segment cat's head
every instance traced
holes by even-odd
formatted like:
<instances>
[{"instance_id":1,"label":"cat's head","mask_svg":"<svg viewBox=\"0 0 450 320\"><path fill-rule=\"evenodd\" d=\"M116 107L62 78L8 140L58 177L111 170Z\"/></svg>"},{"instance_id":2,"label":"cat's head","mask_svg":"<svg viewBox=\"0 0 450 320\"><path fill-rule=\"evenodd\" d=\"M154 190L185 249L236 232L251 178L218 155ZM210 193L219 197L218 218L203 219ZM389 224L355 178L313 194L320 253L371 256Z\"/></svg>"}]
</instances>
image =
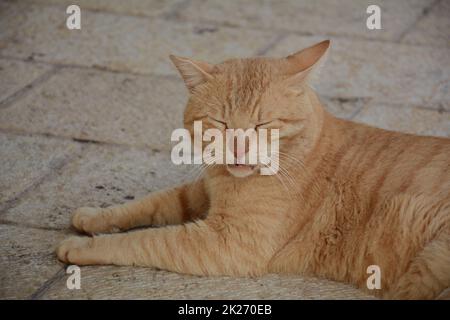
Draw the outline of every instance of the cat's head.
<instances>
[{"instance_id":1,"label":"cat's head","mask_svg":"<svg viewBox=\"0 0 450 320\"><path fill-rule=\"evenodd\" d=\"M271 129L279 129L279 156L288 155L293 142L308 138L308 131L315 126L314 110L308 97L310 79L316 74L330 45L330 41L326 40L282 59L264 58L232 59L216 65L181 57L170 56L185 82L190 94L184 117L185 128L189 129L192 137L194 132L194 121L201 121L203 133L208 129L214 128L223 133L223 153L224 160L226 152L231 152L237 164L237 159L246 155L249 151L249 143L245 144L244 151L233 148L227 139L225 133L226 129L255 129L256 134L262 129L267 129L269 150L272 142L271 138ZM226 164L228 172L237 177L244 177L258 172L268 164L261 163L258 159L258 164L250 164L247 157L244 165ZM203 143L203 149L208 144Z\"/></svg>"}]
</instances>

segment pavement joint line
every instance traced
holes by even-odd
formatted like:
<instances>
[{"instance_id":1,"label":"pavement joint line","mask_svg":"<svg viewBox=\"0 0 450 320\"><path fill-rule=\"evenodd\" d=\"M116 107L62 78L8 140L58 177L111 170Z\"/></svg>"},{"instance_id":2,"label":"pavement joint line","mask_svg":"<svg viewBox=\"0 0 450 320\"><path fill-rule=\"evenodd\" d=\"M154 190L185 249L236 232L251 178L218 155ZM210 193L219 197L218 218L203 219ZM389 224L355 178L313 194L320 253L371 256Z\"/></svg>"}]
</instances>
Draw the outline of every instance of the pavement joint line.
<instances>
[{"instance_id":1,"label":"pavement joint line","mask_svg":"<svg viewBox=\"0 0 450 320\"><path fill-rule=\"evenodd\" d=\"M442 103L438 103L438 107L436 108L432 108L421 106L414 106L411 108L415 108L423 110L430 110L438 112L439 114L443 114L450 113L450 110L446 109L442 106ZM394 103L393 107L397 107L396 106ZM406 107L408 106L403 106Z\"/></svg>"},{"instance_id":2,"label":"pavement joint line","mask_svg":"<svg viewBox=\"0 0 450 320\"><path fill-rule=\"evenodd\" d=\"M350 119L350 121L354 119L362 110L365 106L366 105L363 105L361 106L351 114L348 118L349 121Z\"/></svg>"},{"instance_id":3,"label":"pavement joint line","mask_svg":"<svg viewBox=\"0 0 450 320\"><path fill-rule=\"evenodd\" d=\"M267 52L273 48L286 38L288 37L288 35L284 33L279 33L274 37L272 41L271 41L266 45L258 50L256 54L258 56L264 56Z\"/></svg>"},{"instance_id":4,"label":"pavement joint line","mask_svg":"<svg viewBox=\"0 0 450 320\"><path fill-rule=\"evenodd\" d=\"M107 141L103 141L91 139L87 139L68 136L64 136L52 134L53 133L31 132L14 129L6 129L0 127L0 133L13 135L20 136L35 136L44 138L48 138L57 139L63 141L70 141L81 144L92 145L98 145L102 146L117 147L127 149L133 149L145 151L151 151L155 153L167 152L171 151L172 147L168 145L153 145L131 144L118 143Z\"/></svg>"},{"instance_id":5,"label":"pavement joint line","mask_svg":"<svg viewBox=\"0 0 450 320\"><path fill-rule=\"evenodd\" d=\"M445 109L440 105L443 103L436 103L437 107L426 107L422 105L412 104L391 103L387 103L382 101L378 101L374 99L371 99L367 104L368 107L371 107L375 104L376 105L381 105L387 107L391 109L408 109L412 110L414 109L418 109L426 111L436 112L440 114L449 114L450 110Z\"/></svg>"},{"instance_id":6,"label":"pavement joint line","mask_svg":"<svg viewBox=\"0 0 450 320\"><path fill-rule=\"evenodd\" d=\"M3 225L10 226L27 229L33 229L47 231L63 232L70 231L70 229L68 228L60 228L41 226L27 223L11 221L6 219L0 219L0 226Z\"/></svg>"},{"instance_id":7,"label":"pavement joint line","mask_svg":"<svg viewBox=\"0 0 450 320\"><path fill-rule=\"evenodd\" d=\"M410 26L406 27L404 31L399 35L398 40L397 38L398 43L402 43L402 42L406 36L410 32L416 27L419 22L429 14L431 10L441 2L441 0L436 0L429 5L423 8L421 12L416 19L412 22Z\"/></svg>"},{"instance_id":8,"label":"pavement joint line","mask_svg":"<svg viewBox=\"0 0 450 320\"><path fill-rule=\"evenodd\" d=\"M61 69L57 66L52 66L52 68L46 71L35 79L7 97L2 101L0 101L0 110L8 108L14 105L15 102L19 100L23 97L27 95L31 90L42 85L50 79L54 75Z\"/></svg>"},{"instance_id":9,"label":"pavement joint line","mask_svg":"<svg viewBox=\"0 0 450 320\"><path fill-rule=\"evenodd\" d=\"M140 73L125 71L116 70L101 66L95 66L97 65L90 66L78 64L67 64L54 62L50 62L42 60L33 59L17 57L6 55L2 55L0 51L0 59L20 61L32 64L41 64L56 67L62 69L75 69L86 70L116 74L120 74L133 76L147 78L163 78L177 80L181 80L177 74L147 73ZM170 61L168 57L168 61Z\"/></svg>"},{"instance_id":10,"label":"pavement joint line","mask_svg":"<svg viewBox=\"0 0 450 320\"><path fill-rule=\"evenodd\" d=\"M33 191L35 189L41 185L46 181L53 179L56 175L62 172L66 166L73 162L75 162L77 158L82 156L86 152L87 148L82 147L80 151L72 153L62 158L56 166L47 170L45 174L38 178L32 183L27 187L16 195L8 199L0 204L0 218L5 214L12 208L19 204L23 199L30 195Z\"/></svg>"},{"instance_id":11,"label":"pavement joint line","mask_svg":"<svg viewBox=\"0 0 450 320\"><path fill-rule=\"evenodd\" d=\"M371 98L367 99L366 99L361 106L354 111L348 118L348 120L352 121L363 109L364 108L369 105L372 100Z\"/></svg>"},{"instance_id":12,"label":"pavement joint line","mask_svg":"<svg viewBox=\"0 0 450 320\"><path fill-rule=\"evenodd\" d=\"M47 280L32 294L26 299L28 300L38 300L56 283L63 279L66 273L66 269L65 266L59 269L54 275ZM55 258L56 260L56 256L55 254Z\"/></svg>"},{"instance_id":13,"label":"pavement joint line","mask_svg":"<svg viewBox=\"0 0 450 320\"><path fill-rule=\"evenodd\" d=\"M336 101L341 103L362 101L364 102L363 107L367 105L371 105L375 103L377 104L386 106L390 108L396 108L419 109L429 111L440 112L438 113L443 114L450 113L450 110L446 109L442 106L443 102L442 101L438 101L427 106L422 105L424 104L416 103L404 104L396 102L392 102L380 101L373 97L341 96L329 96L325 94L318 93L319 97L325 98L332 101ZM326 106L326 102L321 100L323 105Z\"/></svg>"}]
</instances>

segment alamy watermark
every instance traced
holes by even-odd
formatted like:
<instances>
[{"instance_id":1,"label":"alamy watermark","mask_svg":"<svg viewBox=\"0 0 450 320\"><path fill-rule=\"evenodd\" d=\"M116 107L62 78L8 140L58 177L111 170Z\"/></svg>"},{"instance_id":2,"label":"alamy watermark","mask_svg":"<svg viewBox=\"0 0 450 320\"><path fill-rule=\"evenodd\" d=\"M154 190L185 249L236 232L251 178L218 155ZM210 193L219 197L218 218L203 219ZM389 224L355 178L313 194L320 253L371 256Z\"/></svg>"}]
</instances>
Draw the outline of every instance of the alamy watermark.
<instances>
[{"instance_id":1,"label":"alamy watermark","mask_svg":"<svg viewBox=\"0 0 450 320\"><path fill-rule=\"evenodd\" d=\"M377 5L369 5L366 10L366 13L371 15L367 18L366 23L366 25L369 30L378 30L382 29L381 24L381 10L379 6Z\"/></svg>"},{"instance_id":2,"label":"alamy watermark","mask_svg":"<svg viewBox=\"0 0 450 320\"><path fill-rule=\"evenodd\" d=\"M66 274L70 274L66 282L66 287L70 290L77 289L81 289L81 270L79 266L75 265L69 265L66 270Z\"/></svg>"},{"instance_id":3,"label":"alamy watermark","mask_svg":"<svg viewBox=\"0 0 450 320\"><path fill-rule=\"evenodd\" d=\"M66 25L69 30L81 30L81 8L77 5L73 4L66 7L66 14L70 15L66 18ZM366 19L366 27L370 30L378 30L382 29L381 24L381 8L377 5L369 5L366 10L366 13L371 15Z\"/></svg>"},{"instance_id":4,"label":"alamy watermark","mask_svg":"<svg viewBox=\"0 0 450 320\"><path fill-rule=\"evenodd\" d=\"M67 7L66 12L69 15L66 20L66 25L69 30L80 30L81 28L81 10L79 6L77 5L71 5Z\"/></svg>"},{"instance_id":5,"label":"alamy watermark","mask_svg":"<svg viewBox=\"0 0 450 320\"><path fill-rule=\"evenodd\" d=\"M224 136L221 130L214 128L207 129L203 134L203 129L202 121L194 121L194 135L193 140L189 130L182 128L174 130L171 136L171 142L179 142L172 148L171 157L172 162L177 165L184 164L206 164L210 165L215 164L242 165L260 165L260 175L273 175L277 173L279 168L279 129L249 129L245 130L241 129L226 129ZM203 148L204 143L208 143L207 147Z\"/></svg>"},{"instance_id":6,"label":"alamy watermark","mask_svg":"<svg viewBox=\"0 0 450 320\"><path fill-rule=\"evenodd\" d=\"M369 267L368 265L366 272L371 275L367 278L366 284L368 289L371 290L377 289L381 289L381 268L377 265L370 265Z\"/></svg>"}]
</instances>

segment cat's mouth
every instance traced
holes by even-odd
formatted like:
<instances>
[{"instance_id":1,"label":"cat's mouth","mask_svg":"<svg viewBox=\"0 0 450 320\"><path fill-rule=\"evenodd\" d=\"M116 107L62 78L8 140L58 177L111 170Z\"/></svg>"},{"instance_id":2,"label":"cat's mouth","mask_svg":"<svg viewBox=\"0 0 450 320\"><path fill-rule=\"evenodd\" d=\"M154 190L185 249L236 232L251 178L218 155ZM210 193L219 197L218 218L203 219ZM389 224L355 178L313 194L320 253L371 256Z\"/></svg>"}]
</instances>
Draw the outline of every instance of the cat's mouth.
<instances>
[{"instance_id":1,"label":"cat's mouth","mask_svg":"<svg viewBox=\"0 0 450 320\"><path fill-rule=\"evenodd\" d=\"M228 164L227 166L227 170L233 175L237 177L244 177L248 176L252 174L256 171L256 165L236 164Z\"/></svg>"}]
</instances>

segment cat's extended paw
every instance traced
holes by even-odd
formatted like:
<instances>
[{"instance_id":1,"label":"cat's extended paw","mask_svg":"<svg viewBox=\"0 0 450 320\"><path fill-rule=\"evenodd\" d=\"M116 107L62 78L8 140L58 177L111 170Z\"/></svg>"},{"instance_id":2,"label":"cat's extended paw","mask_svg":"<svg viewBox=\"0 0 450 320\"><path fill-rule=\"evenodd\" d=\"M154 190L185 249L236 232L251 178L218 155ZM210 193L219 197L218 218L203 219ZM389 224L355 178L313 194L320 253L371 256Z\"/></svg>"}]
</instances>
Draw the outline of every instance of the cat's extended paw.
<instances>
[{"instance_id":1,"label":"cat's extended paw","mask_svg":"<svg viewBox=\"0 0 450 320\"><path fill-rule=\"evenodd\" d=\"M81 232L89 234L104 233L115 231L114 228L109 225L105 218L102 214L103 209L99 208L83 207L76 210L73 215L72 220L72 224L74 228Z\"/></svg>"},{"instance_id":2,"label":"cat's extended paw","mask_svg":"<svg viewBox=\"0 0 450 320\"><path fill-rule=\"evenodd\" d=\"M89 250L91 244L92 238L88 237L82 237L72 236L62 241L56 251L57 256L59 260L65 263L82 264L87 264L83 256L85 255L85 251Z\"/></svg>"}]
</instances>

